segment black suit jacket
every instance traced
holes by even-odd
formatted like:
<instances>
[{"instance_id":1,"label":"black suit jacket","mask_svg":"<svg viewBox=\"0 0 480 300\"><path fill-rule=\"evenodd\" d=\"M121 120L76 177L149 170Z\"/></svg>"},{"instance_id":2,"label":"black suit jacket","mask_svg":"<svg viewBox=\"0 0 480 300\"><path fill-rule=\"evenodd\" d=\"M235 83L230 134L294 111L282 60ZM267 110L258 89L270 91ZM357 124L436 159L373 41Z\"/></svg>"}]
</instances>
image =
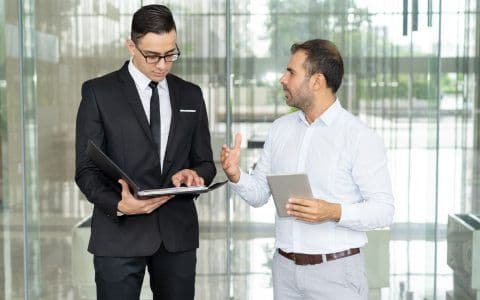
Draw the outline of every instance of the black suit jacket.
<instances>
[{"instance_id":1,"label":"black suit jacket","mask_svg":"<svg viewBox=\"0 0 480 300\"><path fill-rule=\"evenodd\" d=\"M206 185L210 184L216 173L212 155L207 115L201 89L197 86L172 75L167 76L172 112L172 119L162 172L160 168L160 161L149 127L148 121L134 82L128 71L128 62L119 70L85 82L82 87L82 99L78 111L76 129L76 183L89 201L94 204L89 251L98 256L147 256L153 254L163 242L167 250L174 252L195 249L199 243L198 220L193 196L176 196L151 214L116 217L117 205L121 198L119 184L106 177L85 154L87 143L90 138L114 161L144 189L151 188L170 187L172 175L185 168L193 169L204 179ZM180 110L190 110L196 112L184 112Z\"/></svg>"}]
</instances>

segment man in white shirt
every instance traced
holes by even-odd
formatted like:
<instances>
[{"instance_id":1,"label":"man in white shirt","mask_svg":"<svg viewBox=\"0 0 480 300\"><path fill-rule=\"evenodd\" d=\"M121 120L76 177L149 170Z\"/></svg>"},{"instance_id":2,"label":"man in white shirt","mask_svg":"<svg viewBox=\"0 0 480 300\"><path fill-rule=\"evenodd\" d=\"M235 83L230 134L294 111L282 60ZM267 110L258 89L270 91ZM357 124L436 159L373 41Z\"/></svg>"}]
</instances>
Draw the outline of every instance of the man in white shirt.
<instances>
[{"instance_id":1,"label":"man in white shirt","mask_svg":"<svg viewBox=\"0 0 480 300\"><path fill-rule=\"evenodd\" d=\"M281 117L273 123L266 140L262 154L252 174L243 173L239 168L241 135L237 133L233 149L223 145L220 159L224 170L230 181L230 186L249 204L256 207L263 205L267 202L271 193L266 179L267 175L298 173L307 173L315 199L299 199L291 198L286 206L290 218L281 218L276 214L276 249L273 262L274 295L276 300L315 299L367 299L368 289L363 256L360 249L368 242L365 231L387 226L392 222L394 207L386 155L382 139L373 131L342 107L336 95L344 74L342 57L334 44L329 41L317 39L291 46L292 55L280 82L283 87L287 104L298 109L298 111Z\"/></svg>"}]
</instances>

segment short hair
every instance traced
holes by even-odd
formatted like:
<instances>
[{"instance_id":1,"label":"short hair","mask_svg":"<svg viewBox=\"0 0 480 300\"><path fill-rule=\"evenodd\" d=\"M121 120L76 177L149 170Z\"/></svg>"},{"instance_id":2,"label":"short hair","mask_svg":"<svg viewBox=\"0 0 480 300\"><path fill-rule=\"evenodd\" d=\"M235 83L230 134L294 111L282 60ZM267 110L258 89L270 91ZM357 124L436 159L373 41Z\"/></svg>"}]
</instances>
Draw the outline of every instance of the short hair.
<instances>
[{"instance_id":1,"label":"short hair","mask_svg":"<svg viewBox=\"0 0 480 300\"><path fill-rule=\"evenodd\" d=\"M135 43L149 32L159 34L167 33L171 31L176 29L175 20L174 22L173 16L169 8L163 5L153 4L155 5L148 5L144 6L139 9L134 13L132 22L131 31L131 40Z\"/></svg>"},{"instance_id":2,"label":"short hair","mask_svg":"<svg viewBox=\"0 0 480 300\"><path fill-rule=\"evenodd\" d=\"M322 73L326 79L327 85L335 94L341 85L344 72L343 61L340 53L335 45L331 41L320 39L314 39L301 43L296 43L291 46L291 54L293 54L300 50L305 51L307 58L304 65L308 75L311 76L316 73Z\"/></svg>"}]
</instances>

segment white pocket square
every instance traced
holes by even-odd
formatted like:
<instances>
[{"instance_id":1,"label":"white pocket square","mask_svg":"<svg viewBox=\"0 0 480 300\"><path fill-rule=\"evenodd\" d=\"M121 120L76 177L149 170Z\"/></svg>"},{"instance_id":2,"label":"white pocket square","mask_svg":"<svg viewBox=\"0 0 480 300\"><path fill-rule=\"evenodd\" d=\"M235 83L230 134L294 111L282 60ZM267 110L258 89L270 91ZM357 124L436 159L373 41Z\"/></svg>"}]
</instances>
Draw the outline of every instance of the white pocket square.
<instances>
[{"instance_id":1,"label":"white pocket square","mask_svg":"<svg viewBox=\"0 0 480 300\"><path fill-rule=\"evenodd\" d=\"M180 109L180 112L187 112L192 113L196 112L196 110L184 109Z\"/></svg>"}]
</instances>

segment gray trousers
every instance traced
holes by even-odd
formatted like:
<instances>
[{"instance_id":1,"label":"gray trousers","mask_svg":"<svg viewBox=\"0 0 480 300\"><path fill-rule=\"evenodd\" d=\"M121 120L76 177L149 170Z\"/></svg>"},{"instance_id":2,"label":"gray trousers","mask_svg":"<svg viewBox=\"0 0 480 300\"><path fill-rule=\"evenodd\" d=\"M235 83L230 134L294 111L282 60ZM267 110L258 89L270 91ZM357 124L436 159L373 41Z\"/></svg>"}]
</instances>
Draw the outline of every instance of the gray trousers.
<instances>
[{"instance_id":1,"label":"gray trousers","mask_svg":"<svg viewBox=\"0 0 480 300\"><path fill-rule=\"evenodd\" d=\"M313 265L295 265L293 261L281 256L276 250L273 261L273 287L275 300L354 300L367 300L368 296L368 287L364 259L362 253L324 263Z\"/></svg>"}]
</instances>

